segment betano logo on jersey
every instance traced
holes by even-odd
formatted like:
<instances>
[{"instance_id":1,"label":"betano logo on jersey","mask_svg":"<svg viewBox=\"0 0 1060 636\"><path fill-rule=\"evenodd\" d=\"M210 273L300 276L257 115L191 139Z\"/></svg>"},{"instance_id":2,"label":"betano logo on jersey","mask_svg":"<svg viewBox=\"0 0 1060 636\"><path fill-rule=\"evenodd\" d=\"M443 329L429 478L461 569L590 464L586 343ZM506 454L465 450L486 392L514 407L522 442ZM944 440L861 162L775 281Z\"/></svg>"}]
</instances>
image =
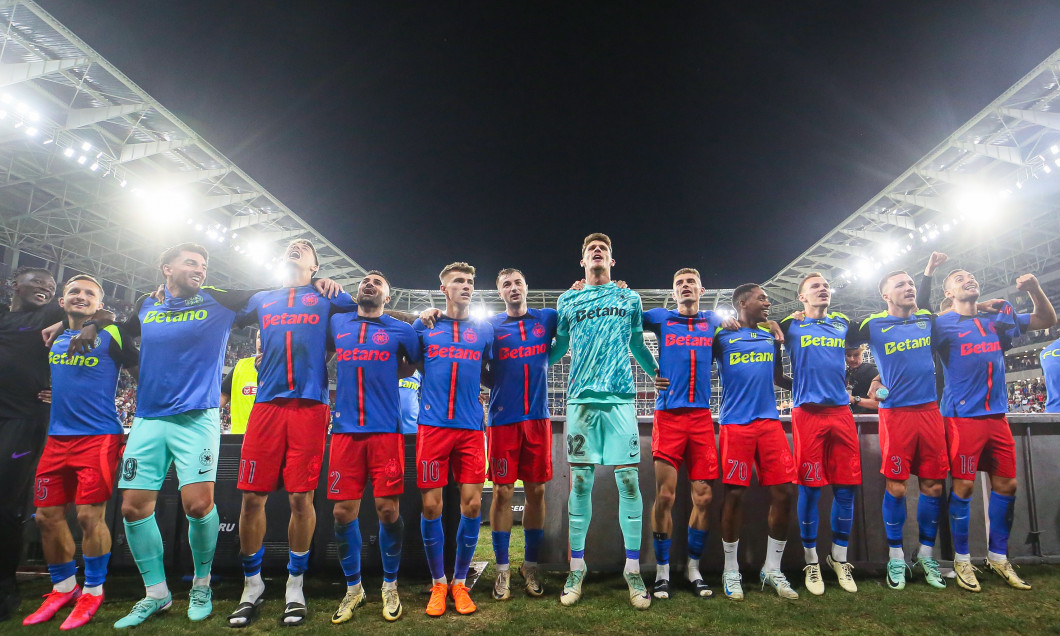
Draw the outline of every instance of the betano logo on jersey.
<instances>
[{"instance_id":1,"label":"betano logo on jersey","mask_svg":"<svg viewBox=\"0 0 1060 636\"><path fill-rule=\"evenodd\" d=\"M390 352L384 350L362 349L358 348L354 349L340 349L336 350L335 358L339 361L386 361L390 359Z\"/></svg>"},{"instance_id":2,"label":"betano logo on jersey","mask_svg":"<svg viewBox=\"0 0 1060 636\"><path fill-rule=\"evenodd\" d=\"M993 342L974 343L962 343L960 350L960 355L963 356L978 354L991 353L1002 351L1001 343L997 341Z\"/></svg>"},{"instance_id":3,"label":"betano logo on jersey","mask_svg":"<svg viewBox=\"0 0 1060 636\"><path fill-rule=\"evenodd\" d=\"M69 356L65 353L59 354L49 352L49 363L56 365L82 366L89 367L93 367L97 365L99 361L98 357L81 355Z\"/></svg>"},{"instance_id":4,"label":"betano logo on jersey","mask_svg":"<svg viewBox=\"0 0 1060 636\"><path fill-rule=\"evenodd\" d=\"M812 346L825 347L845 348L845 338L837 338L822 336L817 336L803 335L800 339L800 346L804 348Z\"/></svg>"},{"instance_id":5,"label":"betano logo on jersey","mask_svg":"<svg viewBox=\"0 0 1060 636\"><path fill-rule=\"evenodd\" d=\"M709 336L678 336L674 334L667 334L664 340L664 346L712 347L713 343L713 337Z\"/></svg>"},{"instance_id":6,"label":"betano logo on jersey","mask_svg":"<svg viewBox=\"0 0 1060 636\"><path fill-rule=\"evenodd\" d=\"M626 308L622 307L601 307L595 309L587 310L579 309L575 311L575 322L579 323L584 320L608 316L617 316L624 317L628 314Z\"/></svg>"},{"instance_id":7,"label":"betano logo on jersey","mask_svg":"<svg viewBox=\"0 0 1060 636\"><path fill-rule=\"evenodd\" d=\"M452 345L445 346L432 344L427 348L426 357L431 358L447 358L458 359L481 360L481 351L477 350L460 348Z\"/></svg>"},{"instance_id":8,"label":"betano logo on jersey","mask_svg":"<svg viewBox=\"0 0 1060 636\"><path fill-rule=\"evenodd\" d=\"M931 346L931 336L924 336L919 338L907 339L902 341L890 342L886 342L884 350L886 356L898 352L905 352Z\"/></svg>"},{"instance_id":9,"label":"betano logo on jersey","mask_svg":"<svg viewBox=\"0 0 1060 636\"><path fill-rule=\"evenodd\" d=\"M204 309L190 309L179 311L160 311L152 310L147 312L142 322L143 324L152 323L168 323L192 321L201 321L206 319L208 315L208 311Z\"/></svg>"},{"instance_id":10,"label":"betano logo on jersey","mask_svg":"<svg viewBox=\"0 0 1060 636\"><path fill-rule=\"evenodd\" d=\"M262 316L262 330L271 326L284 325L297 325L308 324L315 325L320 323L320 316L313 313L298 314L286 313L278 314L266 314Z\"/></svg>"},{"instance_id":11,"label":"betano logo on jersey","mask_svg":"<svg viewBox=\"0 0 1060 636\"><path fill-rule=\"evenodd\" d=\"M771 350L770 352L764 352L740 353L736 352L730 353L729 360L729 365L766 362L772 363L774 360L774 354Z\"/></svg>"},{"instance_id":12,"label":"betano logo on jersey","mask_svg":"<svg viewBox=\"0 0 1060 636\"><path fill-rule=\"evenodd\" d=\"M543 343L537 345L527 346L523 346L512 348L504 347L500 348L498 357L500 360L509 359L531 357L548 353L548 344Z\"/></svg>"}]
</instances>

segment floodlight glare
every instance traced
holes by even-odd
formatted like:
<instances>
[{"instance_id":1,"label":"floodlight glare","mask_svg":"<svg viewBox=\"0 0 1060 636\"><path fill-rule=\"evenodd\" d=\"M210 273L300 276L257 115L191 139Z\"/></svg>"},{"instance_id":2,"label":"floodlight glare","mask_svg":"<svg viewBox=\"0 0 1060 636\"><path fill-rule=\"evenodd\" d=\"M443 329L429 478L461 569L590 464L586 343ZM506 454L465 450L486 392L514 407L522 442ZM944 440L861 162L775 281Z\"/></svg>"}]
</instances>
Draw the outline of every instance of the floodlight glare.
<instances>
[{"instance_id":1,"label":"floodlight glare","mask_svg":"<svg viewBox=\"0 0 1060 636\"><path fill-rule=\"evenodd\" d=\"M1043 164L1043 172L1046 174L1050 174L1052 171L1051 167L1047 164Z\"/></svg>"},{"instance_id":2,"label":"floodlight glare","mask_svg":"<svg viewBox=\"0 0 1060 636\"><path fill-rule=\"evenodd\" d=\"M89 169L92 171L96 171L99 169L99 165L96 161L90 165Z\"/></svg>"},{"instance_id":3,"label":"floodlight glare","mask_svg":"<svg viewBox=\"0 0 1060 636\"><path fill-rule=\"evenodd\" d=\"M1060 154L1060 145L1055 144L1050 147L1050 151L1053 155Z\"/></svg>"},{"instance_id":4,"label":"floodlight glare","mask_svg":"<svg viewBox=\"0 0 1060 636\"><path fill-rule=\"evenodd\" d=\"M87 142L83 142L81 145L81 149L86 152L88 152L92 148L90 144Z\"/></svg>"},{"instance_id":5,"label":"floodlight glare","mask_svg":"<svg viewBox=\"0 0 1060 636\"><path fill-rule=\"evenodd\" d=\"M64 156L69 157L67 158L72 157L75 153L73 149L74 148L65 148L63 152Z\"/></svg>"},{"instance_id":6,"label":"floodlight glare","mask_svg":"<svg viewBox=\"0 0 1060 636\"><path fill-rule=\"evenodd\" d=\"M82 155L78 157L77 162L79 164L83 165L87 162L87 157L83 155Z\"/></svg>"},{"instance_id":7,"label":"floodlight glare","mask_svg":"<svg viewBox=\"0 0 1060 636\"><path fill-rule=\"evenodd\" d=\"M36 136L39 132L37 128L33 127L28 127L25 131L25 135L32 137Z\"/></svg>"}]
</instances>

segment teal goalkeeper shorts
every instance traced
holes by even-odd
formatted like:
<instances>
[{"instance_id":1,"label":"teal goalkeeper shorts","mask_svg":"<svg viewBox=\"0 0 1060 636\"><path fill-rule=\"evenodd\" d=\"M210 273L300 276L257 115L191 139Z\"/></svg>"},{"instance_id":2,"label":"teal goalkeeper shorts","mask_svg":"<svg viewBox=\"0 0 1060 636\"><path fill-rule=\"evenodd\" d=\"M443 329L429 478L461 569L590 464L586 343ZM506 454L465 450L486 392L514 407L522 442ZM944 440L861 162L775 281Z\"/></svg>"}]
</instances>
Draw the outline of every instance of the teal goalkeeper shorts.
<instances>
[{"instance_id":1,"label":"teal goalkeeper shorts","mask_svg":"<svg viewBox=\"0 0 1060 636\"><path fill-rule=\"evenodd\" d=\"M175 464L179 487L189 484L215 481L220 439L219 409L212 408L155 418L135 418L120 465L120 476L118 488L159 491L171 464Z\"/></svg>"},{"instance_id":2,"label":"teal goalkeeper shorts","mask_svg":"<svg viewBox=\"0 0 1060 636\"><path fill-rule=\"evenodd\" d=\"M630 403L607 404L603 403L568 404L566 425L568 460L572 464L626 465L640 463L640 438L634 405Z\"/></svg>"}]
</instances>

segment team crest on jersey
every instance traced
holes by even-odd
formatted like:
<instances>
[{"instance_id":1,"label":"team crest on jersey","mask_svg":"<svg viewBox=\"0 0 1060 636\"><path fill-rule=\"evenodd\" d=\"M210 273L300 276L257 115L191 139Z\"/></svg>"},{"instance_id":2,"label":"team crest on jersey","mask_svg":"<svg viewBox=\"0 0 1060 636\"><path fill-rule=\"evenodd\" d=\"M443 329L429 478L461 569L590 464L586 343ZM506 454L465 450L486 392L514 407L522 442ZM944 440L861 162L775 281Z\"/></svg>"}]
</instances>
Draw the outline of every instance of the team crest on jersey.
<instances>
[{"instance_id":1,"label":"team crest on jersey","mask_svg":"<svg viewBox=\"0 0 1060 636\"><path fill-rule=\"evenodd\" d=\"M758 335L759 334L755 331L752 331L750 334L751 339L757 339Z\"/></svg>"},{"instance_id":2,"label":"team crest on jersey","mask_svg":"<svg viewBox=\"0 0 1060 636\"><path fill-rule=\"evenodd\" d=\"M535 324L531 331L534 336L540 338L545 336L545 330L543 326L539 323L535 323Z\"/></svg>"},{"instance_id":3,"label":"team crest on jersey","mask_svg":"<svg viewBox=\"0 0 1060 636\"><path fill-rule=\"evenodd\" d=\"M927 321L925 321L921 320L916 322L916 326L921 329L925 331L928 327Z\"/></svg>"},{"instance_id":4,"label":"team crest on jersey","mask_svg":"<svg viewBox=\"0 0 1060 636\"><path fill-rule=\"evenodd\" d=\"M381 330L376 330L372 337L373 342L378 345L384 345L389 342L389 337L385 331Z\"/></svg>"},{"instance_id":5,"label":"team crest on jersey","mask_svg":"<svg viewBox=\"0 0 1060 636\"><path fill-rule=\"evenodd\" d=\"M203 303L203 297L199 294L197 294L185 300L185 306L191 306L198 305Z\"/></svg>"},{"instance_id":6,"label":"team crest on jersey","mask_svg":"<svg viewBox=\"0 0 1060 636\"><path fill-rule=\"evenodd\" d=\"M257 389L257 385L249 385L245 386L241 389L241 393L245 396L251 396L256 395Z\"/></svg>"},{"instance_id":7,"label":"team crest on jersey","mask_svg":"<svg viewBox=\"0 0 1060 636\"><path fill-rule=\"evenodd\" d=\"M304 305L309 306L315 306L319 302L318 295L310 293L312 294L306 294L302 296L301 301Z\"/></svg>"},{"instance_id":8,"label":"team crest on jersey","mask_svg":"<svg viewBox=\"0 0 1060 636\"><path fill-rule=\"evenodd\" d=\"M469 328L464 330L462 337L464 341L469 343L473 343L477 341L477 335L473 329Z\"/></svg>"},{"instance_id":9,"label":"team crest on jersey","mask_svg":"<svg viewBox=\"0 0 1060 636\"><path fill-rule=\"evenodd\" d=\"M94 341L93 344L93 349L99 348L101 344L101 338L97 336Z\"/></svg>"},{"instance_id":10,"label":"team crest on jersey","mask_svg":"<svg viewBox=\"0 0 1060 636\"><path fill-rule=\"evenodd\" d=\"M214 452L210 449L204 449L199 458L200 464L205 467L212 466L214 461Z\"/></svg>"},{"instance_id":11,"label":"team crest on jersey","mask_svg":"<svg viewBox=\"0 0 1060 636\"><path fill-rule=\"evenodd\" d=\"M700 320L695 323L696 329L700 331L706 331L710 328L706 320Z\"/></svg>"},{"instance_id":12,"label":"team crest on jersey","mask_svg":"<svg viewBox=\"0 0 1060 636\"><path fill-rule=\"evenodd\" d=\"M385 466L384 471L385 477L389 480L393 480L402 476L403 472L401 465L396 458L389 458Z\"/></svg>"}]
</instances>

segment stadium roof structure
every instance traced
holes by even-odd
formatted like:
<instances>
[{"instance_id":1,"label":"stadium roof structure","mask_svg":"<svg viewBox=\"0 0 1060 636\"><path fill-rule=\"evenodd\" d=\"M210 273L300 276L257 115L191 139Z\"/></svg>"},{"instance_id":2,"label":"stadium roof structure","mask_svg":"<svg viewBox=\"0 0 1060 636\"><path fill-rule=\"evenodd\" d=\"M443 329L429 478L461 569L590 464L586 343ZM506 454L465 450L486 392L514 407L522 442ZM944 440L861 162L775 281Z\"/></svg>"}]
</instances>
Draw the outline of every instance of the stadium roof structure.
<instances>
[{"instance_id":1,"label":"stadium roof structure","mask_svg":"<svg viewBox=\"0 0 1060 636\"><path fill-rule=\"evenodd\" d=\"M1018 274L1035 273L1043 282L1060 277L1060 133L1060 50L1054 53L779 272L766 285L775 305L774 315L797 308L796 287L807 273L820 271L838 288L832 304L840 309L860 313L883 307L875 285L886 272L906 268L916 281L932 250L944 251L950 258L942 274L956 266L974 273L986 295L1009 293Z\"/></svg>"}]
</instances>

